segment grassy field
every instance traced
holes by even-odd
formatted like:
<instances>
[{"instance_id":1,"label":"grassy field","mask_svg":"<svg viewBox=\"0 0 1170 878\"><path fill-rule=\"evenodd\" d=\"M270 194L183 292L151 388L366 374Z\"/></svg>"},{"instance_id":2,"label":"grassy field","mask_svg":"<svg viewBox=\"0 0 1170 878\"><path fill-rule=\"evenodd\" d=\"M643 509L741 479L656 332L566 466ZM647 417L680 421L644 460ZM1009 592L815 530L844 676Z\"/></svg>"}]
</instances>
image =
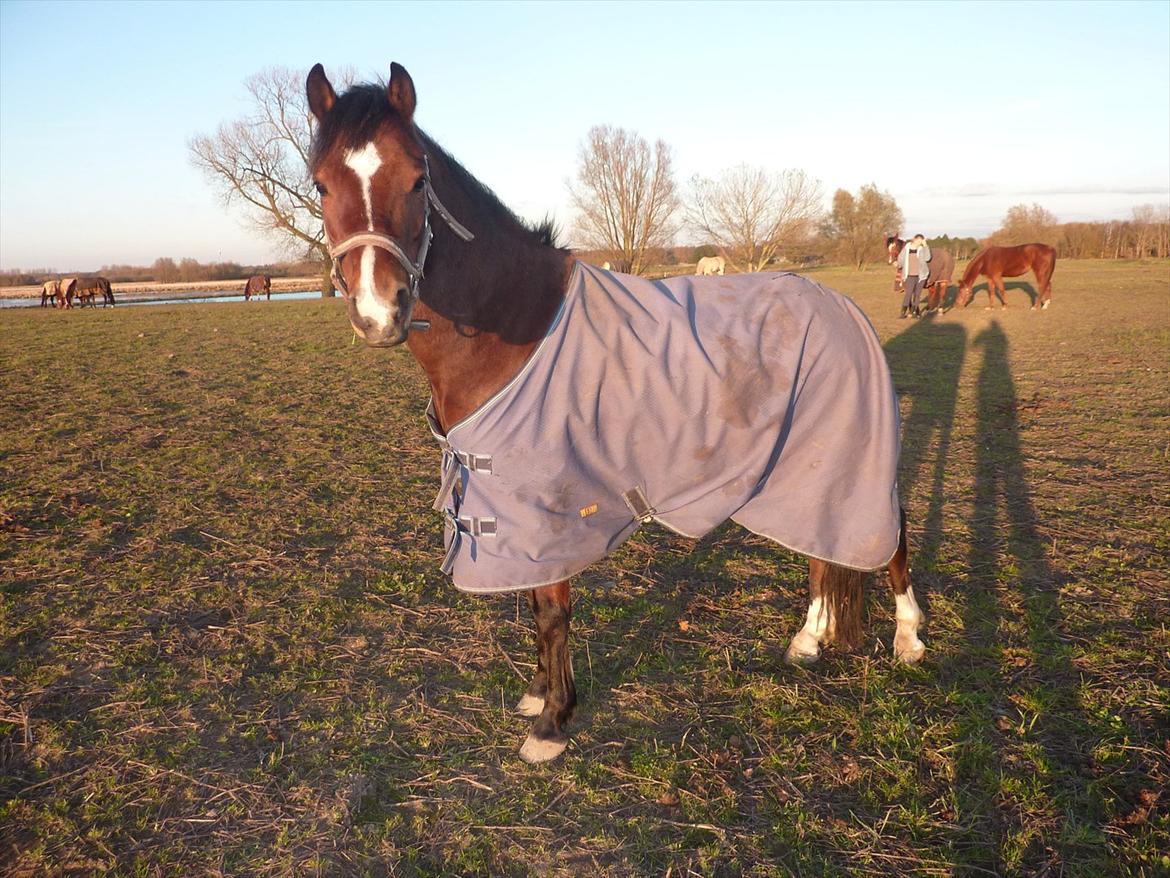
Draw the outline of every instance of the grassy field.
<instances>
[{"instance_id":1,"label":"grassy field","mask_svg":"<svg viewBox=\"0 0 1170 878\"><path fill-rule=\"evenodd\" d=\"M437 485L437 454L424 427L425 384L408 354L355 347L338 301L192 305L79 312L0 311L0 873L11 875L239 876L244 875L1163 875L1170 872L1170 500L1170 264L1059 263L1049 312L1027 311L1029 280L1012 284L1007 312L971 308L927 321L899 321L889 270L812 272L866 309L884 342L904 411L902 491L909 512L914 579L928 615L926 663L911 669L892 662L893 604L880 577L868 591L866 643L803 671L781 661L807 607L802 561L730 526L695 544L648 528L577 581L573 644L582 705L564 758L533 769L516 756L528 724L509 712L534 667L531 619L518 600L463 597L440 575L441 527L429 505Z\"/></svg>"}]
</instances>

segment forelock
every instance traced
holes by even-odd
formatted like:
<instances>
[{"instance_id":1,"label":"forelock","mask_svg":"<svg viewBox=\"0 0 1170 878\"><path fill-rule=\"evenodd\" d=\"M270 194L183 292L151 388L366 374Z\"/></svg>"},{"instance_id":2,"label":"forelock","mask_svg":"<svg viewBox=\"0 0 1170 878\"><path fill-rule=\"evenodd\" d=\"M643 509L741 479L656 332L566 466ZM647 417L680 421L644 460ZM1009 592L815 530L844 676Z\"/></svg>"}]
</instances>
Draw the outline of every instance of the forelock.
<instances>
[{"instance_id":1,"label":"forelock","mask_svg":"<svg viewBox=\"0 0 1170 878\"><path fill-rule=\"evenodd\" d=\"M355 85L337 99L323 121L319 122L311 146L309 159L311 168L316 168L321 160L335 148L346 150L357 149L374 140L380 130L387 122L398 119L399 115L386 98L386 85L378 83Z\"/></svg>"}]
</instances>

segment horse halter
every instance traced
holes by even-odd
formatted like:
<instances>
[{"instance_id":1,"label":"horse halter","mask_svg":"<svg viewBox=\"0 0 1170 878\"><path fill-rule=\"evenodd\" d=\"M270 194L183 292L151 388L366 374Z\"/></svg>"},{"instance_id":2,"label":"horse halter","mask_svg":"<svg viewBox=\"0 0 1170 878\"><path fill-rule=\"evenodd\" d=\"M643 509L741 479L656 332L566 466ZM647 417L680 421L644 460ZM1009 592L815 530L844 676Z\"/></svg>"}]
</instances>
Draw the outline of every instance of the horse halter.
<instances>
[{"instance_id":1,"label":"horse halter","mask_svg":"<svg viewBox=\"0 0 1170 878\"><path fill-rule=\"evenodd\" d=\"M378 232L369 231L359 232L345 238L335 245L330 243L329 252L332 260L331 277L334 284L348 299L349 289L340 268L340 258L346 253L361 246L374 246L383 249L396 258L405 270L410 280L410 294L413 301L417 301L420 295L419 285L424 276L425 264L433 236L429 218L432 205L456 235L465 241L473 241L474 235L453 217L439 199L432 185L429 169L429 162L424 154L424 220L421 241L416 258L412 260L394 238ZM411 321L420 325L413 328L426 328L423 321Z\"/></svg>"}]
</instances>

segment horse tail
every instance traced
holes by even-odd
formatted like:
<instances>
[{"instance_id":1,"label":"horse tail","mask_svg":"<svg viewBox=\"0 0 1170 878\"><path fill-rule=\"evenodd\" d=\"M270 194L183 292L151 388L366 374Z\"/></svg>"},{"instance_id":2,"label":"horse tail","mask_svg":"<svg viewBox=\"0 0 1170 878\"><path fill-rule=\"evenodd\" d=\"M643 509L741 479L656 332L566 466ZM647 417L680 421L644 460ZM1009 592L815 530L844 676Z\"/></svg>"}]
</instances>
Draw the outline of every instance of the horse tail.
<instances>
[{"instance_id":1,"label":"horse tail","mask_svg":"<svg viewBox=\"0 0 1170 878\"><path fill-rule=\"evenodd\" d=\"M821 581L821 595L835 627L835 640L844 648L852 648L860 642L863 630L862 623L863 585L866 574L860 571L829 563Z\"/></svg>"}]
</instances>

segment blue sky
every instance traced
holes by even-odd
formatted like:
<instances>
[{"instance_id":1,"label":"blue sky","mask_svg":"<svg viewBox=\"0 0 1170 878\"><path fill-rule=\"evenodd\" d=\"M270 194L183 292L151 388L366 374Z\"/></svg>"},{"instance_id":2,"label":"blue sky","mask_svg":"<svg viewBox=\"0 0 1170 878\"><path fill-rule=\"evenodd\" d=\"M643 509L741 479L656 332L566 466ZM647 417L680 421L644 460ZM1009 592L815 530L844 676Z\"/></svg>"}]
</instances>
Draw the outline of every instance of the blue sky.
<instances>
[{"instance_id":1,"label":"blue sky","mask_svg":"<svg viewBox=\"0 0 1170 878\"><path fill-rule=\"evenodd\" d=\"M872 182L896 195L911 232L987 235L1011 204L1039 202L1064 221L1126 217L1134 205L1170 200L1170 3L915 4L493 3L30 3L0 0L0 268L94 269L109 263L149 263L159 256L261 262L279 255L274 246L225 209L188 159L187 141L246 111L244 78L266 66L355 68L363 79L387 75L391 59L406 65L419 89L418 122L524 217L538 218L551 211L566 227L571 219L566 190L582 139L593 124L617 124L672 145L680 183L742 162L803 170L822 181L826 194Z\"/></svg>"}]
</instances>

